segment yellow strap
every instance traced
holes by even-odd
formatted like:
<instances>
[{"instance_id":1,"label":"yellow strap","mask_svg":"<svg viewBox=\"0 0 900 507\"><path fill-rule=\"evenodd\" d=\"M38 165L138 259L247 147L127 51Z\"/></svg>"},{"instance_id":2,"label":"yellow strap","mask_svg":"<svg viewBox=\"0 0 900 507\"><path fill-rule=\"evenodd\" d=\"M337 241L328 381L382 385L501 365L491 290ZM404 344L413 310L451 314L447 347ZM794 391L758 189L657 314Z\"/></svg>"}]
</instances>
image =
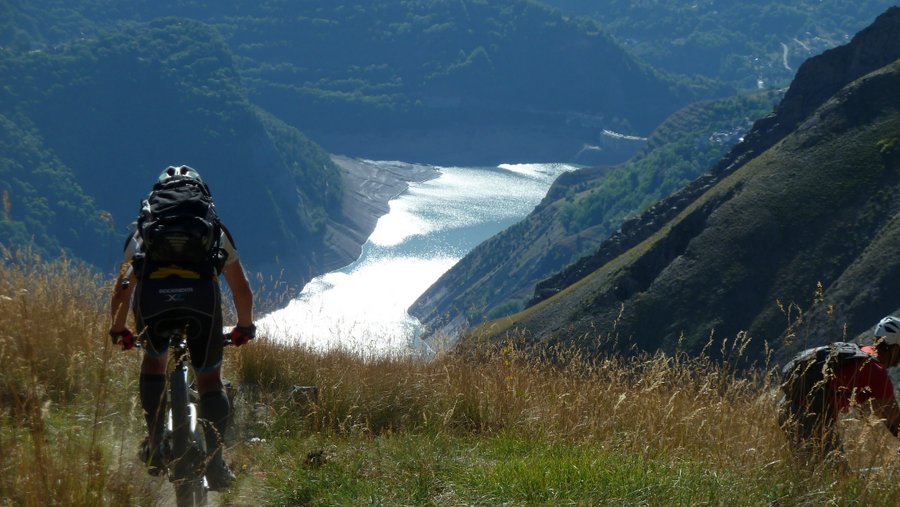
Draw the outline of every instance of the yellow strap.
<instances>
[{"instance_id":1,"label":"yellow strap","mask_svg":"<svg viewBox=\"0 0 900 507\"><path fill-rule=\"evenodd\" d=\"M149 275L149 279L160 279L172 276L188 279L200 279L201 277L200 273L180 268L176 266L172 266L170 267L163 267L156 270Z\"/></svg>"}]
</instances>

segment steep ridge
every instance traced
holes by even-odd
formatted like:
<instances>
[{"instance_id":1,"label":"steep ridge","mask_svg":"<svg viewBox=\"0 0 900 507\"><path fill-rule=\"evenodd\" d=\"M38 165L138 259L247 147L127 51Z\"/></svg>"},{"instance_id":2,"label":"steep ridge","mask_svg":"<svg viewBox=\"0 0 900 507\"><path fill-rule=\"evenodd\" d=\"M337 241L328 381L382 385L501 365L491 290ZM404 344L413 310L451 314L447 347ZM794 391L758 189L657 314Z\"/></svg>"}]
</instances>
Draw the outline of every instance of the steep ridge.
<instances>
[{"instance_id":1,"label":"steep ridge","mask_svg":"<svg viewBox=\"0 0 900 507\"><path fill-rule=\"evenodd\" d=\"M525 329L532 340L576 341L590 348L599 334L615 334L622 348L700 350L712 335L716 340L732 338L742 330L754 337L754 351L762 351L764 339L786 352L802 345L800 330L787 328L798 311L782 312L792 304L823 322L801 330L817 340L827 327L862 332L875 316L894 311L898 304L884 297L898 270L886 249L896 242L898 147L900 143L900 61L900 8L891 8L848 44L812 59L804 65L773 116L757 122L751 132L712 171L630 223L602 245L598 251L538 286L534 307L483 329L496 336L512 326ZM815 305L833 299L842 306L829 308L830 323ZM788 342L781 341L787 330Z\"/></svg>"},{"instance_id":2,"label":"steep ridge","mask_svg":"<svg viewBox=\"0 0 900 507\"><path fill-rule=\"evenodd\" d=\"M780 140L843 85L900 57L900 33L896 29L900 8L895 7L888 10L869 27L856 35L850 44L836 48L809 60L801 67L794 82L777 108L774 114L757 122L741 142L708 172L674 195L658 203L641 216L625 221L618 233L613 235L597 252L580 260L565 270L538 285L532 304L539 302L544 296L553 294L584 276L651 235L664 223L704 192L713 184Z\"/></svg>"}]
</instances>

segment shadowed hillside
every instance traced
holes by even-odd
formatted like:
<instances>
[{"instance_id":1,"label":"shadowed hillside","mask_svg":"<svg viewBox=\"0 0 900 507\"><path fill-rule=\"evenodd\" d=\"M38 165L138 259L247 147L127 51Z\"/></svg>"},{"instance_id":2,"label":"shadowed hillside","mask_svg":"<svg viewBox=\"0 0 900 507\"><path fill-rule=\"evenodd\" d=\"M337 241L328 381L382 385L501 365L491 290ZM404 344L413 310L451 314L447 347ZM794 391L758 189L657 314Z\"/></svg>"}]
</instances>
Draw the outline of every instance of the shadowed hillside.
<instances>
[{"instance_id":1,"label":"shadowed hillside","mask_svg":"<svg viewBox=\"0 0 900 507\"><path fill-rule=\"evenodd\" d=\"M506 321L498 321L490 334L511 326L526 328L531 340L557 340L562 330L586 345L598 330L616 330L622 348L700 350L711 335L726 340L745 330L754 338L753 350L762 351L763 339L778 344L798 312L819 304L837 303L831 311L833 329L860 333L898 305L882 288L891 286L897 271L887 248L892 244L900 183L900 94L900 8L892 8L846 45L806 62L773 116L759 121L745 139L708 174L658 205L570 268L540 284L536 305ZM818 333L791 337L786 350L801 346L804 339L826 340ZM542 300L541 295L558 292L556 296Z\"/></svg>"},{"instance_id":2,"label":"shadowed hillside","mask_svg":"<svg viewBox=\"0 0 900 507\"><path fill-rule=\"evenodd\" d=\"M28 232L48 231L47 237L35 236L35 245L56 256L60 246L107 270L116 262L129 224L136 218L140 203L161 170L170 164L187 164L197 168L209 184L223 218L233 232L252 269L276 272L281 267L306 278L320 263L312 251L321 245L326 224L340 209L341 183L339 171L327 154L292 127L248 102L230 53L218 33L201 23L169 19L142 25L128 25L93 39L76 40L52 50L10 55L0 61L0 118L5 119L4 142L12 147L0 167L0 185L9 203L2 227L22 234L2 238L8 246L28 243ZM102 242L89 233L104 224Z\"/></svg>"},{"instance_id":3,"label":"shadowed hillside","mask_svg":"<svg viewBox=\"0 0 900 507\"><path fill-rule=\"evenodd\" d=\"M111 27L128 22L147 22L171 16L201 22L219 33L234 56L248 99L300 130L331 153L367 158L443 164L490 165L506 162L571 161L580 153L589 153L611 164L627 158L637 147L607 145L604 151L581 152L584 145L602 145L604 129L644 136L673 111L694 100L730 94L730 89L706 79L673 76L658 72L620 48L593 20L569 19L536 2L520 0L476 1L308 0L303 3L248 0L191 1L167 0L126 4L113 0L37 0L8 6L8 29L0 32L0 44L14 51L45 50L75 39L94 37Z\"/></svg>"},{"instance_id":4,"label":"shadowed hillside","mask_svg":"<svg viewBox=\"0 0 900 507\"><path fill-rule=\"evenodd\" d=\"M750 2L739 0L696 0L689 2L678 0L609 0L602 2L590 2L582 0L540 0L547 4L556 6L566 13L589 16L597 20L615 39L632 52L656 67L674 72L707 75L731 83L740 89L754 89L761 85L768 87L786 86L805 59L844 43L886 9L897 3L893 0L796 0L789 2L765 0Z\"/></svg>"}]
</instances>

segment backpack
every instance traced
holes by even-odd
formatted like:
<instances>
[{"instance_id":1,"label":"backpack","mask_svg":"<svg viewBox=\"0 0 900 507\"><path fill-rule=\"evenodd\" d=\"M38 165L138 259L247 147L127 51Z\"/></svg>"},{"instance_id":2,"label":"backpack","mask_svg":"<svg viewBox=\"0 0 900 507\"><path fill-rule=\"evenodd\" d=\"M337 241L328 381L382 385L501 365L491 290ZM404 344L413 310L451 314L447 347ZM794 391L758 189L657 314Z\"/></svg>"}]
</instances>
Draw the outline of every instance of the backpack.
<instances>
[{"instance_id":1,"label":"backpack","mask_svg":"<svg viewBox=\"0 0 900 507\"><path fill-rule=\"evenodd\" d=\"M189 177L176 176L155 184L149 196L142 202L141 211L137 223L137 231L142 241L143 260L148 260L158 265L187 265L195 269L209 267L216 273L221 269L220 239L222 228L207 186L200 180Z\"/></svg>"},{"instance_id":2,"label":"backpack","mask_svg":"<svg viewBox=\"0 0 900 507\"><path fill-rule=\"evenodd\" d=\"M782 369L782 389L789 399L798 404L805 398L824 392L828 381L839 366L849 360L864 359L878 361L876 358L862 350L858 344L846 342L836 342L828 345L812 348L802 351L792 358Z\"/></svg>"}]
</instances>

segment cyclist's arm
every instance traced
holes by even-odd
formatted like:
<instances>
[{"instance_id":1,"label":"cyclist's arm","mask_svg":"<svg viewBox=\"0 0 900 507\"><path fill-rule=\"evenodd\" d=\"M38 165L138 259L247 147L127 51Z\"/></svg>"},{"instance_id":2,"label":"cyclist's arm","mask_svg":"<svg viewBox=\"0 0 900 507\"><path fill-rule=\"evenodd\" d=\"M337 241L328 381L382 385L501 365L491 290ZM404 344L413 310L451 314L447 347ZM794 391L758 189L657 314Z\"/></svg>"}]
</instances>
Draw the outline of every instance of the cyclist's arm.
<instances>
[{"instance_id":1,"label":"cyclist's arm","mask_svg":"<svg viewBox=\"0 0 900 507\"><path fill-rule=\"evenodd\" d=\"M127 269L123 266L114 286L110 304L111 320L111 324L110 331L121 331L125 329L131 298L134 288L136 282L136 278L130 266Z\"/></svg>"},{"instance_id":2,"label":"cyclist's arm","mask_svg":"<svg viewBox=\"0 0 900 507\"><path fill-rule=\"evenodd\" d=\"M253 295L247 278L241 263L238 259L225 265L223 269L223 274L232 294L235 308L238 320L237 325L244 327L251 325L253 322L252 315Z\"/></svg>"}]
</instances>

